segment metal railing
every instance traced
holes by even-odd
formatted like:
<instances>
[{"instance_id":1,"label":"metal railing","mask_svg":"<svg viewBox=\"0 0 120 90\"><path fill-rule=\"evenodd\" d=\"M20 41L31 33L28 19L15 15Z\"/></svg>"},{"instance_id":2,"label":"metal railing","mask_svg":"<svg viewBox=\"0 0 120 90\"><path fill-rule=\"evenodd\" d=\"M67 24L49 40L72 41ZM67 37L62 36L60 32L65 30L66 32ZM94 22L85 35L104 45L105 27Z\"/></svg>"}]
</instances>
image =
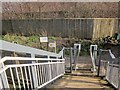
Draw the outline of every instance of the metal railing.
<instances>
[{"instance_id":1,"label":"metal railing","mask_svg":"<svg viewBox=\"0 0 120 90\"><path fill-rule=\"evenodd\" d=\"M119 73L120 75L119 70L119 62L118 58L116 58L112 52L110 51L112 50L104 50L100 49L99 54L100 54L99 59L98 74L98 76L104 76L108 82L112 85L117 89L120 90L118 89L120 86L119 85L120 81L118 80L120 80ZM110 56L107 61L105 60L101 60L102 54L102 52L108 52L108 56L109 54Z\"/></svg>"},{"instance_id":2,"label":"metal railing","mask_svg":"<svg viewBox=\"0 0 120 90\"><path fill-rule=\"evenodd\" d=\"M110 83L117 89L119 85L119 65L113 64L108 64L106 74L106 78L109 83Z\"/></svg>"},{"instance_id":3,"label":"metal railing","mask_svg":"<svg viewBox=\"0 0 120 90\"><path fill-rule=\"evenodd\" d=\"M7 42L5 41L0 40L0 50L10 51L14 52L27 53L31 54L31 58L29 57L3 57L0 61L0 89L10 88L11 89L25 89L23 88L30 89L36 89L45 87L46 85L55 80L61 76L64 75L65 70L65 66L64 65L65 61L63 57L63 51L64 49L61 50L59 54L54 53L46 51L33 48L16 44ZM16 64L17 63L10 64L6 64L4 63L8 61L24 61L22 62L24 63L20 63ZM35 58L35 55L41 55L49 57L47 58ZM51 57L56 57L54 58L49 58ZM25 61L27 61L27 62L23 62Z\"/></svg>"},{"instance_id":4,"label":"metal railing","mask_svg":"<svg viewBox=\"0 0 120 90\"><path fill-rule=\"evenodd\" d=\"M90 45L90 54L92 62L92 67L93 65L92 71L96 71L96 63L97 53L97 49L98 49L97 45Z\"/></svg>"},{"instance_id":5,"label":"metal railing","mask_svg":"<svg viewBox=\"0 0 120 90\"><path fill-rule=\"evenodd\" d=\"M120 76L119 70L120 70L119 62L120 63L119 59L114 56L110 50L109 49L109 53L111 57L111 59L108 63L106 73L106 77L107 81L113 85L116 89L120 90L120 85L119 87L120 80L119 82L120 78L119 76Z\"/></svg>"}]
</instances>

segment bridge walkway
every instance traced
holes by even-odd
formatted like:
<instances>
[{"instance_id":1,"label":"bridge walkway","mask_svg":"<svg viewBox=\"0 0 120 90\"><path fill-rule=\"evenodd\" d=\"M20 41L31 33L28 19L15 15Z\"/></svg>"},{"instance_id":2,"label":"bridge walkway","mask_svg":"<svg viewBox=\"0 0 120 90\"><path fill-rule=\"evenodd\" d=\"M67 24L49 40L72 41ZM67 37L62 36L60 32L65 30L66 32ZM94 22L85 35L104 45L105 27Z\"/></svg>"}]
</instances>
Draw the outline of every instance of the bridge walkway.
<instances>
[{"instance_id":1,"label":"bridge walkway","mask_svg":"<svg viewBox=\"0 0 120 90\"><path fill-rule=\"evenodd\" d=\"M50 90L55 90L53 89L58 90L60 89L64 90L69 89L67 90L72 89L74 89L72 90L77 89L86 89L86 90L90 89L105 90L115 90L111 87L110 86L107 81L104 80L99 77L95 76L95 73L93 73L90 71L76 70L78 71L73 71L72 74L67 74L65 75L61 78L60 78L47 87L48 88L52 89Z\"/></svg>"}]
</instances>

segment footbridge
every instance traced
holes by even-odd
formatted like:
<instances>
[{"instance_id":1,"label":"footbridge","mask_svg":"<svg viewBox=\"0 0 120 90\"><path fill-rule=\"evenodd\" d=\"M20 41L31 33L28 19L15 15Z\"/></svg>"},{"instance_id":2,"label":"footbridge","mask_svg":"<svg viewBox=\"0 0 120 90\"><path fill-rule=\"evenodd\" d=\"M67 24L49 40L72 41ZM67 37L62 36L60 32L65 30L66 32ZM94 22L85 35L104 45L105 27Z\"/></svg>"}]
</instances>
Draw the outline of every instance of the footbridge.
<instances>
[{"instance_id":1,"label":"footbridge","mask_svg":"<svg viewBox=\"0 0 120 90\"><path fill-rule=\"evenodd\" d=\"M91 46L90 47L92 67L90 72L91 72L92 77L84 77L80 74L79 69L77 66L78 54L76 53L80 53L81 47L81 45L79 44L75 44L74 48L70 48L71 52L70 60L70 64L68 69L72 71L68 74L66 74L66 59L64 54L64 50L69 48L63 48L58 54L38 49L13 43L8 42L6 41L0 40L0 48L1 54L0 67L0 89L31 89L50 88L85 88L87 85L88 87L94 85L91 88L95 87L95 85L93 84L97 83L96 88L101 88L100 81L99 83L100 79L98 77L102 74L105 78L106 81L110 83L110 85L114 87L116 89L120 90L120 71L119 58L116 58L109 49L108 52L109 53L111 58L107 61L102 60L100 55L97 63L96 64L97 60L96 58L97 54L96 52L100 51L101 53L105 50L100 49L99 51L96 46L93 45ZM72 76L75 72L79 73L79 75L76 76ZM88 84L83 85L83 81ZM66 83L70 83L70 85L66 85ZM70 82L73 82L74 80L74 85L73 83L71 84ZM91 80L91 82L87 82L90 80ZM58 82L57 83L57 84L54 83ZM71 54L74 53L73 55Z\"/></svg>"}]
</instances>

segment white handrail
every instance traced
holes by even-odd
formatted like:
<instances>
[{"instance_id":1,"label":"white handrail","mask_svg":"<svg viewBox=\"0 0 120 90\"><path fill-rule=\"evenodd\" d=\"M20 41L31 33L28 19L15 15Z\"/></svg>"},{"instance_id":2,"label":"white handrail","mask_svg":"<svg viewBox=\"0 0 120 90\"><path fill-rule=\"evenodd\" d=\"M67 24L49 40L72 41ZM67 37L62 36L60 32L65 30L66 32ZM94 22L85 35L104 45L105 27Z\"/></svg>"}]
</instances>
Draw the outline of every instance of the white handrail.
<instances>
[{"instance_id":1,"label":"white handrail","mask_svg":"<svg viewBox=\"0 0 120 90\"><path fill-rule=\"evenodd\" d=\"M42 55L47 56L51 57L49 56L57 57L61 57L61 53L59 54L54 53L42 50L30 47L21 45L19 44L12 43L2 40L0 40L0 50L10 51L14 52L27 53L37 55Z\"/></svg>"},{"instance_id":2,"label":"white handrail","mask_svg":"<svg viewBox=\"0 0 120 90\"><path fill-rule=\"evenodd\" d=\"M10 68L14 68L16 73L17 78L18 80L19 88L21 87L20 85L20 81L19 74L17 69L18 67L21 71L22 76L23 80L22 80L24 84L24 82L23 71L25 74L26 79L27 81L27 85L29 89L29 85L28 78L29 78L31 82L32 79L31 85L34 85L34 88L38 88L42 87L48 83L54 80L62 75L64 75L65 70L64 65L65 61L64 63L63 53L64 47L58 54L42 50L37 49L30 47L17 44L11 43L6 41L0 40L0 50L9 51L13 52L24 53L31 54L31 57L3 57L0 61L0 88L4 87L5 88L9 88L9 84L6 72L8 70L10 70L11 75L13 83L13 87L15 85L14 81L13 70ZM5 60L6 61L10 61L8 60L13 61L13 60L26 61L33 61L33 62L29 63L20 64L16 64L4 65ZM35 58L36 55L47 56L47 58ZM46 80L44 80L43 84L38 83L41 78L46 78ZM46 61L44 62L40 62L42 63L36 62L34 62L35 61ZM21 67L24 67L25 71L25 73L24 70L22 71ZM3 86L1 86L1 82L3 82ZM44 75L41 76L39 75L40 73ZM47 74L48 72L50 76L48 78L48 74ZM31 72L32 76L30 74ZM29 77L27 76L28 74L29 76ZM38 75L39 77L39 78L37 77ZM54 57L56 58L51 58ZM54 61L56 62L51 62ZM54 65L54 69L53 67ZM28 72L29 70L29 74Z\"/></svg>"},{"instance_id":3,"label":"white handrail","mask_svg":"<svg viewBox=\"0 0 120 90\"><path fill-rule=\"evenodd\" d=\"M112 59L115 59L116 58L112 52L111 51L110 49L109 52L109 53Z\"/></svg>"},{"instance_id":4,"label":"white handrail","mask_svg":"<svg viewBox=\"0 0 120 90\"><path fill-rule=\"evenodd\" d=\"M59 60L63 61L65 59L56 59L52 58L54 59L46 58L34 58L22 57L5 57L1 59L0 62L1 63L6 62L4 61L15 60L24 60L35 61L33 60L40 61L38 60L43 61L59 61Z\"/></svg>"},{"instance_id":5,"label":"white handrail","mask_svg":"<svg viewBox=\"0 0 120 90\"><path fill-rule=\"evenodd\" d=\"M28 90L31 86L33 86L35 87L31 89L35 89L42 88L46 85L63 75L64 75L65 71L64 64L66 62L62 61L65 59L55 59L60 61L58 62L59 61L54 62L50 62L36 63L20 64L16 64L8 65L4 66L1 70L0 68L0 79L3 81L0 81L0 83L3 82L4 82L4 80L3 75L5 78L12 77L12 82L11 84L13 84L13 86L16 90L16 83L14 82L18 82L19 86L18 90L19 89L20 89L22 85L20 83L26 84L28 85L23 88L28 88ZM35 58L19 58L21 60L31 59L35 59L38 60L38 57L37 59ZM9 80L8 79L5 81L9 84L7 86L9 89L10 83ZM5 88L7 88L3 86L6 84L4 84L0 85L1 90L2 89ZM8 76L8 74L6 75L7 70L8 71L10 71L9 74ZM19 57L16 58L15 56L14 60L18 58ZM26 80L28 82L25 82L25 78ZM20 70L21 68L22 72ZM32 71L33 69L34 71L34 72ZM23 76L22 77L22 78L19 77ZM48 60L47 58L46 60ZM6 76L4 76L5 74ZM21 80L23 81L20 81ZM41 81L42 80L44 81ZM29 86L30 84L30 87Z\"/></svg>"}]
</instances>

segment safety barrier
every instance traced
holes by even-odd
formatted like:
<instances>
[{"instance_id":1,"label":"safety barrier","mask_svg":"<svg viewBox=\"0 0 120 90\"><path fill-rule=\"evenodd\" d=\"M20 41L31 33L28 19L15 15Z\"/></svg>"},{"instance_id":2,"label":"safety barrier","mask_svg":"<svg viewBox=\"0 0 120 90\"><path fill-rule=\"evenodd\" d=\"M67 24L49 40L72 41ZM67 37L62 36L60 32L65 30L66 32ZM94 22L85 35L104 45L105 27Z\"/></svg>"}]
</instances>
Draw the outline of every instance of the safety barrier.
<instances>
[{"instance_id":1,"label":"safety barrier","mask_svg":"<svg viewBox=\"0 0 120 90\"><path fill-rule=\"evenodd\" d=\"M65 61L63 57L63 51L64 49L61 50L59 54L54 53L46 51L33 48L25 46L12 43L0 40L0 50L10 51L14 52L27 53L31 54L31 57L5 57L1 58L0 63L0 89L10 88L11 89L20 89L24 88L29 89L36 89L45 87L46 85L55 80L61 76L64 75L65 69L64 65ZM23 63L16 63L10 64L6 64L4 63L9 61L23 61ZM35 58L35 55L41 55L49 57L47 58ZM28 62L25 62L26 61Z\"/></svg>"}]
</instances>

